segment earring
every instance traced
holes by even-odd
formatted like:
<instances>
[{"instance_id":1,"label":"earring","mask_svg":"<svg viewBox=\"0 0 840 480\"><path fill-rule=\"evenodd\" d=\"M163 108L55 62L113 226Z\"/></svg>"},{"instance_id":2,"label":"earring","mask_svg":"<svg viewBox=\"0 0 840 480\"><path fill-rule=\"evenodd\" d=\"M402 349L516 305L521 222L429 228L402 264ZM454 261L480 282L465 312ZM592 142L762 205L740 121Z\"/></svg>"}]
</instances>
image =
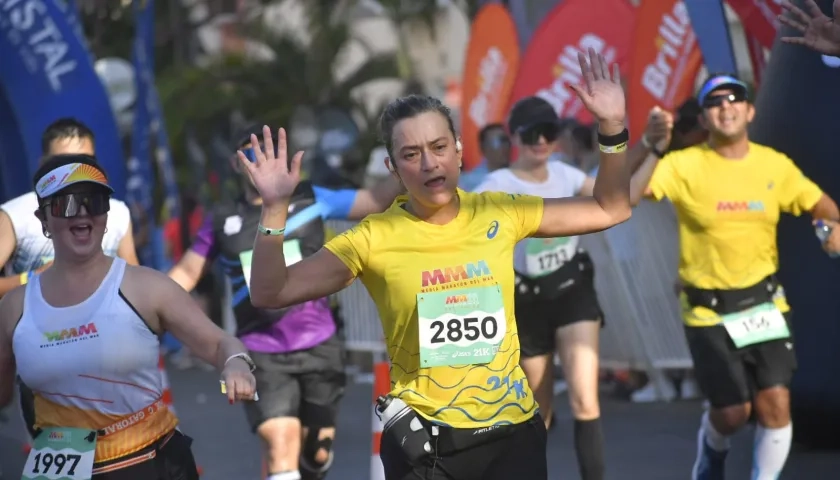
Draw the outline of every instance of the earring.
<instances>
[{"instance_id":1,"label":"earring","mask_svg":"<svg viewBox=\"0 0 840 480\"><path fill-rule=\"evenodd\" d=\"M43 234L46 238L51 239L51 235L45 228L43 231Z\"/></svg>"},{"instance_id":2,"label":"earring","mask_svg":"<svg viewBox=\"0 0 840 480\"><path fill-rule=\"evenodd\" d=\"M108 232L108 228L106 227L104 231L105 234L109 233Z\"/></svg>"}]
</instances>

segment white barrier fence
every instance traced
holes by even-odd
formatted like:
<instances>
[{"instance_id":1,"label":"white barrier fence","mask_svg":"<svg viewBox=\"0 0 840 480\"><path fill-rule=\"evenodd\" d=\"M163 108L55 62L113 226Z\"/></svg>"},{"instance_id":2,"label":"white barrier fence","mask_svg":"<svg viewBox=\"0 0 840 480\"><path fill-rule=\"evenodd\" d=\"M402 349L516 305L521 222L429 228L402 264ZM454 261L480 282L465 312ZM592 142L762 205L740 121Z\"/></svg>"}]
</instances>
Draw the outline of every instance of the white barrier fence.
<instances>
[{"instance_id":1,"label":"white barrier fence","mask_svg":"<svg viewBox=\"0 0 840 480\"><path fill-rule=\"evenodd\" d=\"M638 370L691 368L692 364L685 340L679 313L679 302L674 290L678 258L678 236L676 218L671 205L666 202L658 203L643 201L634 211L633 216L628 222L601 233L585 236L581 241L592 257L596 270L596 287L606 320L606 327L601 334L601 359L603 366L611 368L632 368ZM345 325L347 348L352 351L384 354L381 325L376 308L361 282L357 280L337 295ZM352 227L356 223L345 221L328 221L327 226L337 234ZM231 308L225 308L224 324L228 332L235 328ZM227 299L231 295L228 286Z\"/></svg>"}]
</instances>

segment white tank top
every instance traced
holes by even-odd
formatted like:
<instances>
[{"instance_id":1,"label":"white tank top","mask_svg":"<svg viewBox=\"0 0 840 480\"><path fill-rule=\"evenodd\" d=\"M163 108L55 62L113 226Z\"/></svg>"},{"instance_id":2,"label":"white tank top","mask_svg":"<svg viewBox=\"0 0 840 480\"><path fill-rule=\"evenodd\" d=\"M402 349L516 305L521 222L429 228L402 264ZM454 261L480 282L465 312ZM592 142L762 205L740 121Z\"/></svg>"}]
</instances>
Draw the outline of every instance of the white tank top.
<instances>
[{"instance_id":1,"label":"white tank top","mask_svg":"<svg viewBox=\"0 0 840 480\"><path fill-rule=\"evenodd\" d=\"M84 301L74 306L58 308L51 306L43 299L39 275L34 276L26 286L23 314L13 334L13 348L18 374L35 395L36 428L69 427L99 430L95 461L100 462L122 457L149 445L176 427L177 419L161 401L164 389L159 365L159 339L119 291L126 265L122 259L115 258L108 273L96 291Z\"/></svg>"},{"instance_id":2,"label":"white tank top","mask_svg":"<svg viewBox=\"0 0 840 480\"><path fill-rule=\"evenodd\" d=\"M515 175L509 168L503 168L490 173L474 191L478 192L489 191L499 191L507 193L532 195L547 198L559 198L572 197L578 194L586 181L587 175L576 167L554 160L549 160L547 164L548 178L545 182L537 183L524 180ZM517 243L514 253L514 269L520 274L533 278L544 276L558 270L579 252L579 236L557 238L527 238Z\"/></svg>"}]
</instances>

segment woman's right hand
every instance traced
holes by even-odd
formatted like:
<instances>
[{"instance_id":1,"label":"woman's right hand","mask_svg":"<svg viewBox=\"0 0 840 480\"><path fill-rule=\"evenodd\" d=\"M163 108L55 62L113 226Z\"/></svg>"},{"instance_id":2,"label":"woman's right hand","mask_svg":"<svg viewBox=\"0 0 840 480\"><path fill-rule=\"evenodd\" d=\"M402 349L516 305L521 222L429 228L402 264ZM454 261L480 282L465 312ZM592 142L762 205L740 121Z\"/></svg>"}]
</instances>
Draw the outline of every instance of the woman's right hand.
<instances>
[{"instance_id":1,"label":"woman's right hand","mask_svg":"<svg viewBox=\"0 0 840 480\"><path fill-rule=\"evenodd\" d=\"M270 206L288 204L291 197L300 180L300 170L303 151L296 152L289 163L287 149L287 139L285 129L280 128L278 132L278 143L276 156L270 128L264 125L263 130L263 144L266 150L263 151L257 136L252 134L250 139L255 154L256 162L251 162L241 151L237 152L239 159L263 201L263 205Z\"/></svg>"}]
</instances>

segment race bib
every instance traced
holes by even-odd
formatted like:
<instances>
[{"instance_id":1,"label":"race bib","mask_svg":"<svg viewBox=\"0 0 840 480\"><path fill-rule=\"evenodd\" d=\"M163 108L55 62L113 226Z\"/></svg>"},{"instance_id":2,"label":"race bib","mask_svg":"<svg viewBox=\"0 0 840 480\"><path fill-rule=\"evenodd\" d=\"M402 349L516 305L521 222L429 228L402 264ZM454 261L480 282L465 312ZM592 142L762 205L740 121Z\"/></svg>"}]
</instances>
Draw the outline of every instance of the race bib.
<instances>
[{"instance_id":1,"label":"race bib","mask_svg":"<svg viewBox=\"0 0 840 480\"><path fill-rule=\"evenodd\" d=\"M284 241L283 245L285 262L287 267L302 260L302 255L300 247L300 241L296 239ZM249 250L244 252L240 253L240 262L242 266L243 274L247 286L250 291L250 279L253 250Z\"/></svg>"},{"instance_id":2,"label":"race bib","mask_svg":"<svg viewBox=\"0 0 840 480\"><path fill-rule=\"evenodd\" d=\"M526 264L527 272L524 272L530 277L538 277L550 274L558 270L576 254L579 240L577 236L572 237L548 238L530 238L526 240Z\"/></svg>"},{"instance_id":3,"label":"race bib","mask_svg":"<svg viewBox=\"0 0 840 480\"><path fill-rule=\"evenodd\" d=\"M22 480L90 480L93 476L92 472L94 462L96 439L96 432L87 429L67 428L46 428L37 437L27 459L23 472Z\"/></svg>"},{"instance_id":4,"label":"race bib","mask_svg":"<svg viewBox=\"0 0 840 480\"><path fill-rule=\"evenodd\" d=\"M506 333L506 318L500 286L484 286L439 292L417 294L419 325L420 359L421 367L467 365L489 363L494 357Z\"/></svg>"},{"instance_id":5,"label":"race bib","mask_svg":"<svg viewBox=\"0 0 840 480\"><path fill-rule=\"evenodd\" d=\"M768 302L756 306L744 311L726 315L722 315L723 324L734 344L738 348L773 340L788 338L790 334L787 324L782 313L773 303Z\"/></svg>"}]
</instances>

